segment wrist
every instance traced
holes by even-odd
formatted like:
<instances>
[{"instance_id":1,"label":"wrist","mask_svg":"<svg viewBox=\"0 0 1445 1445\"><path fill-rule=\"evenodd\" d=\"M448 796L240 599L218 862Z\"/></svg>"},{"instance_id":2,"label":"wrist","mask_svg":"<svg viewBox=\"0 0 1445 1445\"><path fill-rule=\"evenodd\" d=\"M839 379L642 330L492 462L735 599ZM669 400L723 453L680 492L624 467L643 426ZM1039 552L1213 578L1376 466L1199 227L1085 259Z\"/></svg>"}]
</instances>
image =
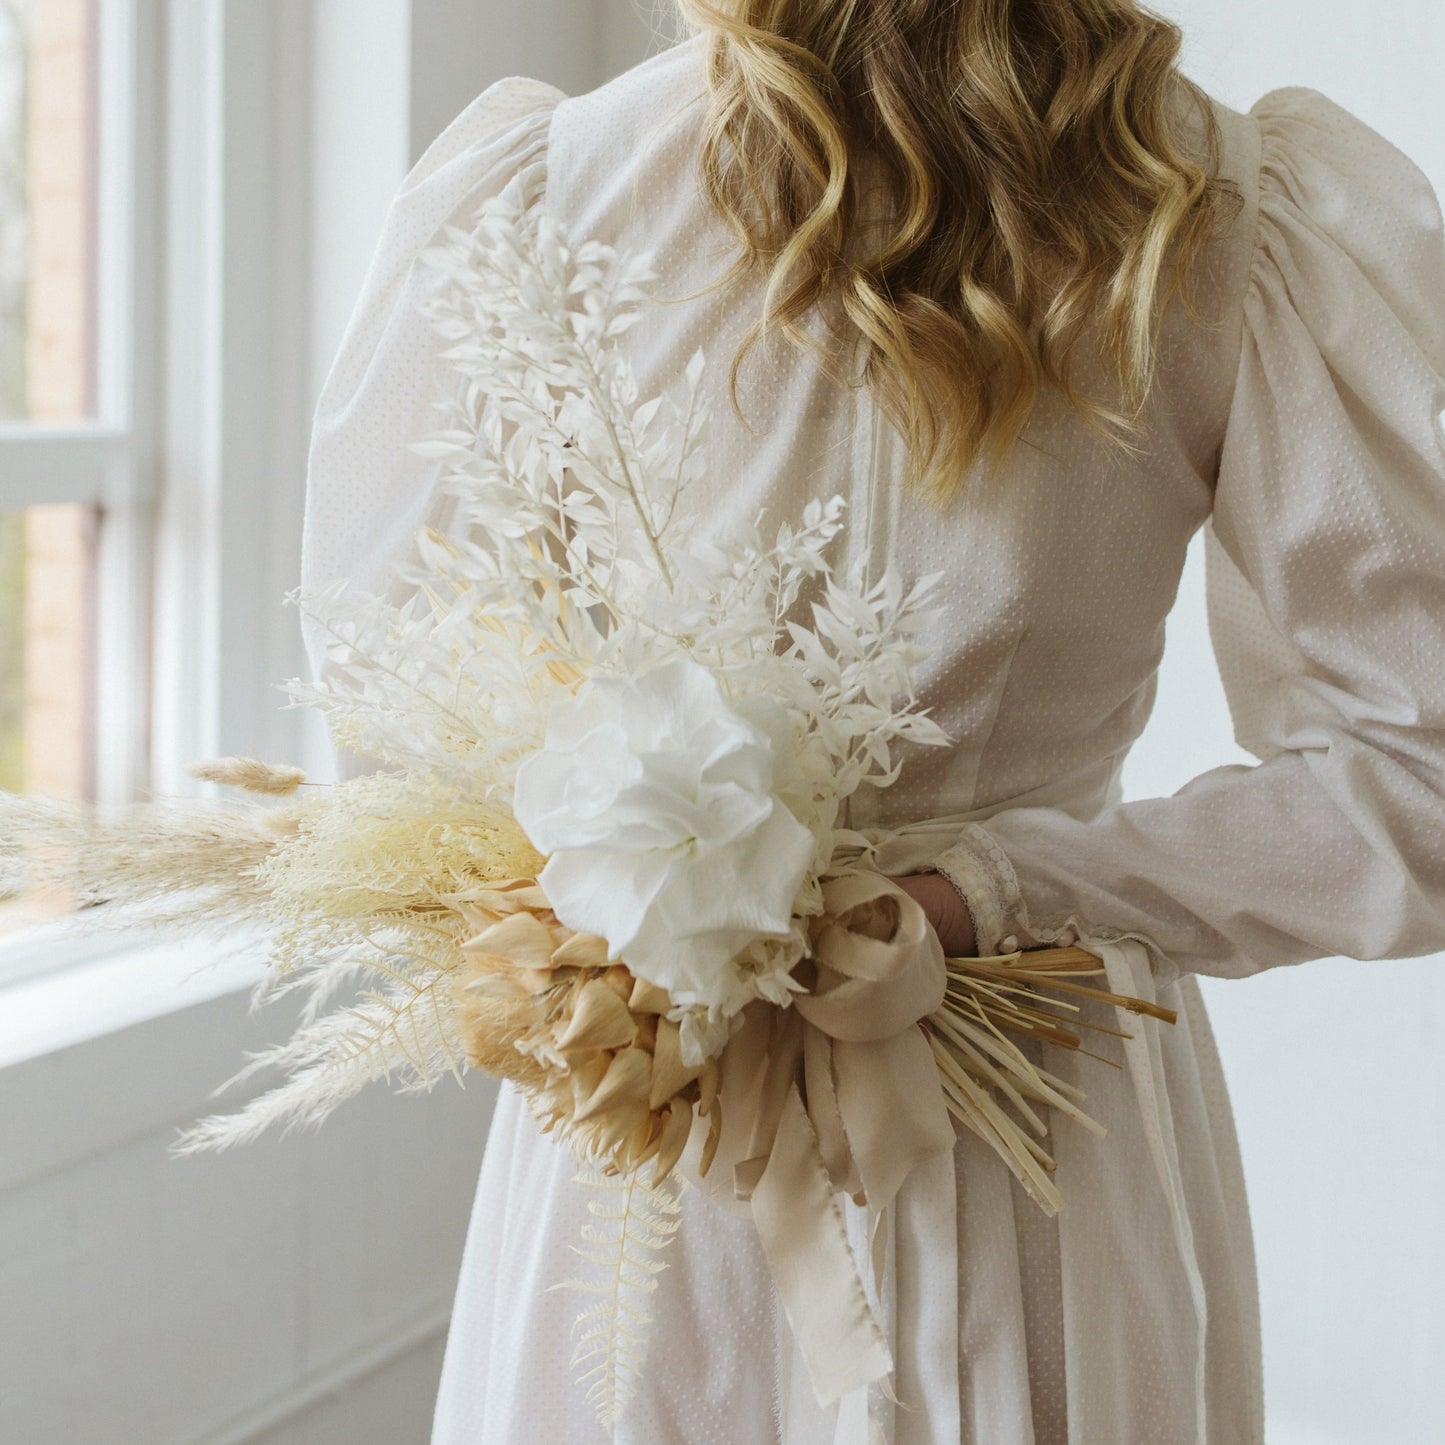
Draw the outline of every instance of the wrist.
<instances>
[{"instance_id":1,"label":"wrist","mask_svg":"<svg viewBox=\"0 0 1445 1445\"><path fill-rule=\"evenodd\" d=\"M954 957L976 956L977 948L975 921L966 897L946 874L935 870L895 878L894 882L918 902L938 936L947 956Z\"/></svg>"}]
</instances>

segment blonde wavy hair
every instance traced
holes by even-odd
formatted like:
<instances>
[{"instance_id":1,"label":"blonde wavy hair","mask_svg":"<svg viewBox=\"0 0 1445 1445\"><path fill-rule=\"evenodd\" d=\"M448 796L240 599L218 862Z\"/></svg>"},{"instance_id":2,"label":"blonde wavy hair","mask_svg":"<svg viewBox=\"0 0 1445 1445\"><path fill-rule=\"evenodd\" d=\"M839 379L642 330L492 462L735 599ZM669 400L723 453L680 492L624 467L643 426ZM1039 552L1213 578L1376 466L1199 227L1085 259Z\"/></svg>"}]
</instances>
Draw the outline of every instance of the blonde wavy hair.
<instances>
[{"instance_id":1,"label":"blonde wavy hair","mask_svg":"<svg viewBox=\"0 0 1445 1445\"><path fill-rule=\"evenodd\" d=\"M1131 0L678 0L686 28L708 34L709 101L698 162L703 190L742 245L720 285L751 274L766 277L763 308L732 360L730 392L739 417L738 374L746 353L771 332L816 352L836 380L845 374L804 326L808 315L841 305L842 334L865 348L859 377L908 444L912 482L940 503L958 492L980 455L995 467L1007 459L1034 409L1042 381L1057 386L1094 434L1134 455L1155 367L1159 321L1176 294L1192 322L1208 326L1186 281L1216 227L1235 215L1242 201L1235 183L1215 175L1220 135L1207 95L1176 69L1181 30ZM1118 406L1079 393L1071 379L1073 353L1086 325L1096 317L1098 356L1119 390ZM1175 132L1175 84L1186 87L1204 116L1205 165L1185 150Z\"/></svg>"}]
</instances>

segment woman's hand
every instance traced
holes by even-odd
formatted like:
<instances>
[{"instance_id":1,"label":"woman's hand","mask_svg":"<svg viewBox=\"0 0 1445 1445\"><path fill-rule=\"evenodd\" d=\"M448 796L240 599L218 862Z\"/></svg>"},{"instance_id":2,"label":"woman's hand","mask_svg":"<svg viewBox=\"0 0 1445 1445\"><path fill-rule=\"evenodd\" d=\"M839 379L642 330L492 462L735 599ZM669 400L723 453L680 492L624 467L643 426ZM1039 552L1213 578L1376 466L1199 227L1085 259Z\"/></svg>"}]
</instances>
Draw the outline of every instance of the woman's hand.
<instances>
[{"instance_id":1,"label":"woman's hand","mask_svg":"<svg viewBox=\"0 0 1445 1445\"><path fill-rule=\"evenodd\" d=\"M946 877L936 872L927 872L893 878L894 882L920 904L939 938L946 957L975 957L977 945L972 917L962 897Z\"/></svg>"}]
</instances>

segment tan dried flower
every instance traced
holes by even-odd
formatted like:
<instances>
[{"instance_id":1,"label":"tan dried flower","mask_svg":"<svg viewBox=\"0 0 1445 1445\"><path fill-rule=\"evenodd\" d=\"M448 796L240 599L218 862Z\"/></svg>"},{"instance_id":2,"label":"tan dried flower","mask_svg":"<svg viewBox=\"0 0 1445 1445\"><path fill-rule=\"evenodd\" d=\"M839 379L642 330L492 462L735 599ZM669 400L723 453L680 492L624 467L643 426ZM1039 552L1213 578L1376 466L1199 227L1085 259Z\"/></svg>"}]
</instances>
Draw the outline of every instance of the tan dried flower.
<instances>
[{"instance_id":1,"label":"tan dried flower","mask_svg":"<svg viewBox=\"0 0 1445 1445\"><path fill-rule=\"evenodd\" d=\"M460 964L455 982L456 1012L470 1065L518 1084L544 1131L556 1131L581 1155L609 1173L627 1173L652 1159L655 1183L670 1174L688 1142L695 1114L710 1119L705 1159L710 1160L720 1130L717 1060L693 1067L683 1063L678 1025L664 1015L671 1003L666 992L636 977L621 963L608 963L605 940L571 931L559 923L533 879L514 879L447 900L475 932L459 943Z\"/></svg>"}]
</instances>

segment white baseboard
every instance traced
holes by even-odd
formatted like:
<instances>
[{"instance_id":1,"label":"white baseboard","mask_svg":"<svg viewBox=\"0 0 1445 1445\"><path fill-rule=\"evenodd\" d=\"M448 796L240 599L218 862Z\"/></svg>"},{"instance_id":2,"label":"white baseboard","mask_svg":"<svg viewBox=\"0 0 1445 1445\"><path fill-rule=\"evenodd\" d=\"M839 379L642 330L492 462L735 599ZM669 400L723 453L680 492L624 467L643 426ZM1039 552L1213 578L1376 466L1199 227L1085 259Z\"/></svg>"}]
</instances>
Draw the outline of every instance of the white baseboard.
<instances>
[{"instance_id":1,"label":"white baseboard","mask_svg":"<svg viewBox=\"0 0 1445 1445\"><path fill-rule=\"evenodd\" d=\"M452 1301L437 1302L402 1327L391 1329L372 1345L311 1374L217 1430L196 1439L192 1445L331 1445L344 1440L350 1445L427 1445Z\"/></svg>"}]
</instances>

